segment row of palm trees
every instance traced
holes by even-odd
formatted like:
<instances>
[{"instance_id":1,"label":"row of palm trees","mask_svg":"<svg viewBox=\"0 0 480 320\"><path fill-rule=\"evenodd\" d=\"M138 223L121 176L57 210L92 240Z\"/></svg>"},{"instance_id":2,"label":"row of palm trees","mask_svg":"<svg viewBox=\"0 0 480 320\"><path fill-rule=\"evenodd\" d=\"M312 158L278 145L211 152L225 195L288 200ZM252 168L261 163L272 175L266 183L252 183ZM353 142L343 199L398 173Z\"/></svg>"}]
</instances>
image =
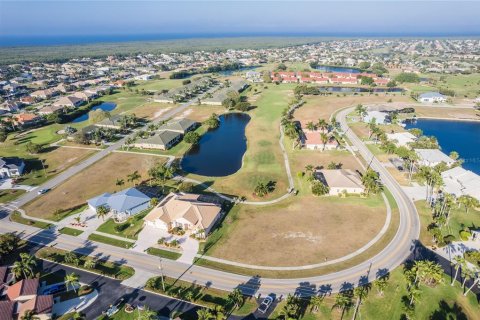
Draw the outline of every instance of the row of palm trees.
<instances>
[{"instance_id":1,"label":"row of palm trees","mask_svg":"<svg viewBox=\"0 0 480 320\"><path fill-rule=\"evenodd\" d=\"M231 313L236 309L241 307L245 303L245 298L240 289L236 288L227 297L225 306L216 305L216 306L210 309L206 308L199 309L197 312L197 320L226 320Z\"/></svg>"}]
</instances>

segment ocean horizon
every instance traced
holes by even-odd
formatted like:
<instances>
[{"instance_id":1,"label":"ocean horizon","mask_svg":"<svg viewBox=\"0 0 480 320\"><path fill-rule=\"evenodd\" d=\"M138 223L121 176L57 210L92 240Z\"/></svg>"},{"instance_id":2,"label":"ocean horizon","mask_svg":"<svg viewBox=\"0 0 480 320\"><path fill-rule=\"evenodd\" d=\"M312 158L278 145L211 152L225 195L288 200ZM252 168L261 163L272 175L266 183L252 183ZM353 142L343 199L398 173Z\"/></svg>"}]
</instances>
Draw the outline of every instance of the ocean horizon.
<instances>
[{"instance_id":1,"label":"ocean horizon","mask_svg":"<svg viewBox=\"0 0 480 320\"><path fill-rule=\"evenodd\" d=\"M443 33L439 34L425 33L410 34L376 33L295 33L196 33L184 33L182 34L130 34L122 35L118 34L110 35L20 35L0 35L0 47L48 46L63 45L79 45L103 43L110 43L152 41L182 40L186 39L231 38L259 38L263 37L288 38L313 38L326 39L365 38L476 38L480 37L480 33L462 34L451 34Z\"/></svg>"}]
</instances>

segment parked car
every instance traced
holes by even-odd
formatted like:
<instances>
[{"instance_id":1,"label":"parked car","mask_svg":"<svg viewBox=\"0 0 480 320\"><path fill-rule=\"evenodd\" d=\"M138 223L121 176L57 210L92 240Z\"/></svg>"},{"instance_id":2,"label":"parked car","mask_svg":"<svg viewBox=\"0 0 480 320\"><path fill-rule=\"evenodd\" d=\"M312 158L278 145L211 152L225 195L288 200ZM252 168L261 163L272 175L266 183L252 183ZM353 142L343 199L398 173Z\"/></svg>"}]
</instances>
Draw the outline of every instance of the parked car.
<instances>
[{"instance_id":1,"label":"parked car","mask_svg":"<svg viewBox=\"0 0 480 320\"><path fill-rule=\"evenodd\" d=\"M262 302L258 308L258 311L262 313L266 313L269 308L273 302L273 297L269 296L268 296L264 298Z\"/></svg>"},{"instance_id":2,"label":"parked car","mask_svg":"<svg viewBox=\"0 0 480 320\"><path fill-rule=\"evenodd\" d=\"M52 295L61 292L65 291L66 287L65 284L58 284L49 287L43 291L43 294L46 295Z\"/></svg>"},{"instance_id":3,"label":"parked car","mask_svg":"<svg viewBox=\"0 0 480 320\"><path fill-rule=\"evenodd\" d=\"M51 190L49 189L40 189L38 192L39 195L47 193L47 192Z\"/></svg>"}]
</instances>

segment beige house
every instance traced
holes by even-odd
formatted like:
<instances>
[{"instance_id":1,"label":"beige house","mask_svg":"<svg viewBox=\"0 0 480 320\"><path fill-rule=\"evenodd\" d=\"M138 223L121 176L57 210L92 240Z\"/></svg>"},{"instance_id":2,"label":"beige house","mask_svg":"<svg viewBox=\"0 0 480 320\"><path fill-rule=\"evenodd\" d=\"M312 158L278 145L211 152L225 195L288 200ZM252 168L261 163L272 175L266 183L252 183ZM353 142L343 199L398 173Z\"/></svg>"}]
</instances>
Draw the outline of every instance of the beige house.
<instances>
[{"instance_id":1,"label":"beige house","mask_svg":"<svg viewBox=\"0 0 480 320\"><path fill-rule=\"evenodd\" d=\"M362 194L365 190L360 177L355 171L348 169L337 169L329 170L323 169L321 170L317 170L315 176L316 174L317 179L329 187L329 195L338 195L342 193L355 194Z\"/></svg>"},{"instance_id":2,"label":"beige house","mask_svg":"<svg viewBox=\"0 0 480 320\"><path fill-rule=\"evenodd\" d=\"M159 229L168 230L175 227L180 227L187 231L191 231L193 233L197 233L203 230L205 235L209 234L215 224L221 216L222 210L221 206L206 200L202 195L182 193L170 193L144 218L145 224Z\"/></svg>"}]
</instances>

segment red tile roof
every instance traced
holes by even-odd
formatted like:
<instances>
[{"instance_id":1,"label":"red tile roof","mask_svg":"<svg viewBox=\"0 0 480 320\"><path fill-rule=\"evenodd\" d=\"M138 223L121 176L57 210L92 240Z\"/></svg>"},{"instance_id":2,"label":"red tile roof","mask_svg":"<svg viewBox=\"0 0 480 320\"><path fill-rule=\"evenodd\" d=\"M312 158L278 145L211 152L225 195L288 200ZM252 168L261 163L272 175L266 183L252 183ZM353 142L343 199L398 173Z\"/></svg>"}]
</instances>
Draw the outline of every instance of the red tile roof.
<instances>
[{"instance_id":1,"label":"red tile roof","mask_svg":"<svg viewBox=\"0 0 480 320\"><path fill-rule=\"evenodd\" d=\"M53 295L41 295L33 298L20 305L19 316L22 317L27 311L31 310L35 312L35 313L39 315L44 314L50 314L52 313L53 301Z\"/></svg>"},{"instance_id":2,"label":"red tile roof","mask_svg":"<svg viewBox=\"0 0 480 320\"><path fill-rule=\"evenodd\" d=\"M14 318L14 313L16 301L0 301L0 320L10 320Z\"/></svg>"},{"instance_id":3,"label":"red tile roof","mask_svg":"<svg viewBox=\"0 0 480 320\"><path fill-rule=\"evenodd\" d=\"M33 295L37 294L39 284L39 280L38 278L36 279L25 279L18 282L13 285L8 287L7 291L7 295L9 299L10 300L14 300L18 298L18 297L25 296Z\"/></svg>"}]
</instances>

